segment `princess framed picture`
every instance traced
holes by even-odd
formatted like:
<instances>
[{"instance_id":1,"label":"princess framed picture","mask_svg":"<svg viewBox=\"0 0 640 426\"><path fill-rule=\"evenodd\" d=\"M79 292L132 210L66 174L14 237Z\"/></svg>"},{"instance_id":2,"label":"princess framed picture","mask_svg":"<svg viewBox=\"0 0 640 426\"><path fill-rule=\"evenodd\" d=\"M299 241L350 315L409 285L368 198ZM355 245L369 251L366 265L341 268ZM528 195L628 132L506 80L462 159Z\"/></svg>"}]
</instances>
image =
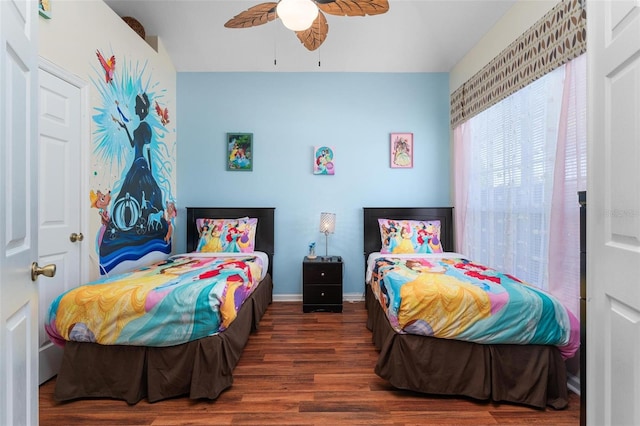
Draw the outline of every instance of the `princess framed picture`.
<instances>
[{"instance_id":1,"label":"princess framed picture","mask_svg":"<svg viewBox=\"0 0 640 426\"><path fill-rule=\"evenodd\" d=\"M227 171L252 171L253 167L253 133L227 133Z\"/></svg>"},{"instance_id":2,"label":"princess framed picture","mask_svg":"<svg viewBox=\"0 0 640 426\"><path fill-rule=\"evenodd\" d=\"M53 0L39 0L39 15L46 19L50 19L51 17L51 1Z\"/></svg>"},{"instance_id":3,"label":"princess framed picture","mask_svg":"<svg viewBox=\"0 0 640 426\"><path fill-rule=\"evenodd\" d=\"M413 168L413 133L391 133L390 142L390 168Z\"/></svg>"},{"instance_id":4,"label":"princess framed picture","mask_svg":"<svg viewBox=\"0 0 640 426\"><path fill-rule=\"evenodd\" d=\"M313 173L316 175L335 175L334 152L333 147L326 146L315 146L314 149L314 158Z\"/></svg>"}]
</instances>

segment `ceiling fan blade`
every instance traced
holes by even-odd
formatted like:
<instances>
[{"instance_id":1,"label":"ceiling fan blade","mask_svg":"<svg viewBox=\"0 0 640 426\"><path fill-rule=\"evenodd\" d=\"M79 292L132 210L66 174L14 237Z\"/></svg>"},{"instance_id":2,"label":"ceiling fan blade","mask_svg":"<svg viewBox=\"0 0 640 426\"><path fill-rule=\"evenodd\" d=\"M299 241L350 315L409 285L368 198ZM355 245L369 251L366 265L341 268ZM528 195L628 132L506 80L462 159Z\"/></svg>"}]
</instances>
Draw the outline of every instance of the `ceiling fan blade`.
<instances>
[{"instance_id":1,"label":"ceiling fan blade","mask_svg":"<svg viewBox=\"0 0 640 426\"><path fill-rule=\"evenodd\" d=\"M345 16L355 16L376 15L386 13L389 9L389 5L388 0L314 0L320 9L324 12L332 15Z\"/></svg>"},{"instance_id":2,"label":"ceiling fan blade","mask_svg":"<svg viewBox=\"0 0 640 426\"><path fill-rule=\"evenodd\" d=\"M235 16L235 17L226 22L224 26L228 28L247 28L261 25L274 20L277 18L276 10L277 2L267 2L259 4L248 9Z\"/></svg>"},{"instance_id":3,"label":"ceiling fan blade","mask_svg":"<svg viewBox=\"0 0 640 426\"><path fill-rule=\"evenodd\" d=\"M328 32L328 26L326 18L322 12L318 11L318 15L311 26L311 27L303 31L296 31L296 35L301 42L308 50L313 51L320 47L320 46L326 39Z\"/></svg>"}]
</instances>

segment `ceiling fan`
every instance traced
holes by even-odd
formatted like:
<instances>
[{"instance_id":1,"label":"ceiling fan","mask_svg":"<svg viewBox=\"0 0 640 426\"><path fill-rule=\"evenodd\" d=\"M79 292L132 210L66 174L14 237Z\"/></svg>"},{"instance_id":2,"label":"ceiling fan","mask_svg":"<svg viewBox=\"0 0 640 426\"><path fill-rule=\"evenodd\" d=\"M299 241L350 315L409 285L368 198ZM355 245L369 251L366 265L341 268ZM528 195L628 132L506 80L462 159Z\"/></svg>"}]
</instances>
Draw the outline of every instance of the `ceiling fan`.
<instances>
[{"instance_id":1,"label":"ceiling fan","mask_svg":"<svg viewBox=\"0 0 640 426\"><path fill-rule=\"evenodd\" d=\"M242 12L226 22L224 26L228 28L247 28L261 25L279 18L287 28L294 30L301 43L310 51L316 50L326 39L328 32L328 24L324 13L340 16L355 16L376 15L386 13L389 8L388 0L281 0L276 2L269 2L261 3ZM288 6L297 7L310 13L306 23L291 22L289 14ZM299 15L296 9L292 17L294 21Z\"/></svg>"}]
</instances>

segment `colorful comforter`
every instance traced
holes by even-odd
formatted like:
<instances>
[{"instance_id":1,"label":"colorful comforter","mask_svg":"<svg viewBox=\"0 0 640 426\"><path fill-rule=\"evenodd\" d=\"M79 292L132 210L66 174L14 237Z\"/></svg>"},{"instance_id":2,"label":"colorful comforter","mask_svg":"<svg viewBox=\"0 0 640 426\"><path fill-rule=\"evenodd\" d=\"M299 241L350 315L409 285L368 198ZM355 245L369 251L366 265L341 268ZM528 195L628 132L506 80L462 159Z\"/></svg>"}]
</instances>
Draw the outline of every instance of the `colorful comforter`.
<instances>
[{"instance_id":1,"label":"colorful comforter","mask_svg":"<svg viewBox=\"0 0 640 426\"><path fill-rule=\"evenodd\" d=\"M106 345L172 346L215 334L227 328L235 318L239 309L258 284L262 274L263 262L261 258L251 256L223 257L201 254L189 254L175 256L161 262L126 273L104 278L70 290L57 297L51 305L45 325L46 331L53 342L61 346L67 341L93 342Z\"/></svg>"},{"instance_id":2,"label":"colorful comforter","mask_svg":"<svg viewBox=\"0 0 640 426\"><path fill-rule=\"evenodd\" d=\"M579 347L579 322L575 316L551 295L512 276L472 262L462 257L432 256L394 257L389 254L369 260L369 284L395 330L400 333L416 334L488 344L533 344L556 345L566 359L572 357Z\"/></svg>"}]
</instances>

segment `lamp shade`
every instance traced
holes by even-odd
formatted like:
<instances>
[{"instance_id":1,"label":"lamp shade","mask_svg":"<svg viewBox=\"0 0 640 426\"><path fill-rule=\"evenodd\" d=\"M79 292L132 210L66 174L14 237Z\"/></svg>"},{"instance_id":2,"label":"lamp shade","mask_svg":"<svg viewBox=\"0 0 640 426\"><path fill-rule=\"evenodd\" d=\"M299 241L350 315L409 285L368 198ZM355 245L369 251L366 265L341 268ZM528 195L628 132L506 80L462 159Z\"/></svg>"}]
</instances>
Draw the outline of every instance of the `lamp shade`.
<instances>
[{"instance_id":1,"label":"lamp shade","mask_svg":"<svg viewBox=\"0 0 640 426\"><path fill-rule=\"evenodd\" d=\"M323 212L320 219L320 232L327 234L334 233L335 231L336 214Z\"/></svg>"},{"instance_id":2,"label":"lamp shade","mask_svg":"<svg viewBox=\"0 0 640 426\"><path fill-rule=\"evenodd\" d=\"M281 19L285 27L293 31L302 31L307 29L312 25L318 14L318 8L312 0L280 0L277 5L276 9L278 17Z\"/></svg>"}]
</instances>

